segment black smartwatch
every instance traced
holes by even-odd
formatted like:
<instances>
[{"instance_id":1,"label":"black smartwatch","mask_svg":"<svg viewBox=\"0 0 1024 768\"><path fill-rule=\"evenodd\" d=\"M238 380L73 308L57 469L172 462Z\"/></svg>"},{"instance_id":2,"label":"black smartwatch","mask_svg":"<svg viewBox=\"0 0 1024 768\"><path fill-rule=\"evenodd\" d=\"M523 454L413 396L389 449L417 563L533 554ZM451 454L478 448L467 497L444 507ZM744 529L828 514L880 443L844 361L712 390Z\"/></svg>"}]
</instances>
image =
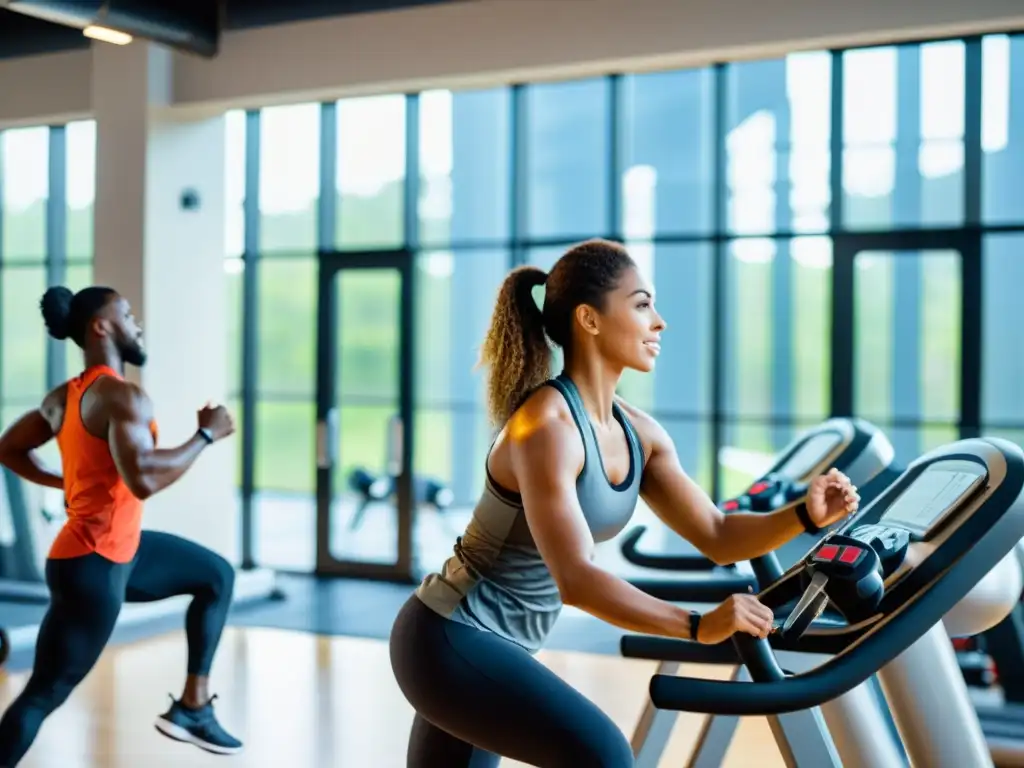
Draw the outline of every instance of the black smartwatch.
<instances>
[{"instance_id":1,"label":"black smartwatch","mask_svg":"<svg viewBox=\"0 0 1024 768\"><path fill-rule=\"evenodd\" d=\"M196 430L200 436L205 440L207 444L213 444L215 441L213 436L209 429L201 427Z\"/></svg>"},{"instance_id":2,"label":"black smartwatch","mask_svg":"<svg viewBox=\"0 0 1024 768\"><path fill-rule=\"evenodd\" d=\"M701 614L695 611L691 611L689 616L691 639L697 642Z\"/></svg>"},{"instance_id":3,"label":"black smartwatch","mask_svg":"<svg viewBox=\"0 0 1024 768\"><path fill-rule=\"evenodd\" d=\"M807 533L814 534L820 533L821 529L813 523L809 515L806 503L801 502L795 509L798 518Z\"/></svg>"}]
</instances>

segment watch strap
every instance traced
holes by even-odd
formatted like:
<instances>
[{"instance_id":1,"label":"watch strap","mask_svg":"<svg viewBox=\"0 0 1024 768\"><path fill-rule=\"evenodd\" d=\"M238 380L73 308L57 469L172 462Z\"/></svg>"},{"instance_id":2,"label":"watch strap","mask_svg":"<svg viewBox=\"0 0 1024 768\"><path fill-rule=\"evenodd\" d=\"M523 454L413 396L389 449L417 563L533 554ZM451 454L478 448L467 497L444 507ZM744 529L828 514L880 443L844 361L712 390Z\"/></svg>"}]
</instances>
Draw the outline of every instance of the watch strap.
<instances>
[{"instance_id":1,"label":"watch strap","mask_svg":"<svg viewBox=\"0 0 1024 768\"><path fill-rule=\"evenodd\" d=\"M806 503L799 503L796 508L796 513L799 520L807 533L816 534L821 532L820 528L814 524L809 515Z\"/></svg>"}]
</instances>

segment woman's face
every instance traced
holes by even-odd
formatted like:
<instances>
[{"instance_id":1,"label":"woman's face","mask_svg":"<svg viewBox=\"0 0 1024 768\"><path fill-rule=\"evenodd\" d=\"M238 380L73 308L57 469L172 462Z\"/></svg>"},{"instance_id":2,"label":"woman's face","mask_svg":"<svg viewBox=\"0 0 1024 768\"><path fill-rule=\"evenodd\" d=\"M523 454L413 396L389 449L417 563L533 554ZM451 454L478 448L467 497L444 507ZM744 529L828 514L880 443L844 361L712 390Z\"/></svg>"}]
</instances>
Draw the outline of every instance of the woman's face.
<instances>
[{"instance_id":1,"label":"woman's face","mask_svg":"<svg viewBox=\"0 0 1024 768\"><path fill-rule=\"evenodd\" d=\"M603 311L598 312L588 307L577 307L577 319L585 332L593 336L601 356L617 367L628 368L644 372L652 371L660 351L660 334L667 326L654 307L654 289L635 268L629 268L622 276L617 287L606 295Z\"/></svg>"}]
</instances>

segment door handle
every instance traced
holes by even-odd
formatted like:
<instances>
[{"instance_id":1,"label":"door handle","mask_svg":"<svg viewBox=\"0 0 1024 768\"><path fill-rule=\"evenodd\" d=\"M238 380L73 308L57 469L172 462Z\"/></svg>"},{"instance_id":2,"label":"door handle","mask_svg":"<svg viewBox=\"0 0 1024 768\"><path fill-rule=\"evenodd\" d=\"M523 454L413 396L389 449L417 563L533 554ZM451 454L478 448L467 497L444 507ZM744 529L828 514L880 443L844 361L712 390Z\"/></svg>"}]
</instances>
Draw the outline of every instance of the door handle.
<instances>
[{"instance_id":1,"label":"door handle","mask_svg":"<svg viewBox=\"0 0 1024 768\"><path fill-rule=\"evenodd\" d=\"M321 469L329 469L337 463L338 439L338 421L337 408L333 407L328 410L325 419L319 420L317 424L317 466Z\"/></svg>"},{"instance_id":2,"label":"door handle","mask_svg":"<svg viewBox=\"0 0 1024 768\"><path fill-rule=\"evenodd\" d=\"M387 470L394 477L398 477L404 469L403 452L404 425L400 416L395 415L390 418L388 422L387 463Z\"/></svg>"}]
</instances>

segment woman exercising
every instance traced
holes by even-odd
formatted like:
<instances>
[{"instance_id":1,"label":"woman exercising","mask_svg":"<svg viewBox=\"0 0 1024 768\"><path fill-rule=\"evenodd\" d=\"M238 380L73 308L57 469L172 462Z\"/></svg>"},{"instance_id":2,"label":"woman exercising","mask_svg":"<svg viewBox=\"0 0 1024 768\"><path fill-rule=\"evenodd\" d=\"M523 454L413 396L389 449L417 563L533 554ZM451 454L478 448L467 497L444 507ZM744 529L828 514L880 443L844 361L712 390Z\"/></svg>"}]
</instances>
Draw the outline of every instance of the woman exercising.
<instances>
[{"instance_id":1,"label":"woman exercising","mask_svg":"<svg viewBox=\"0 0 1024 768\"><path fill-rule=\"evenodd\" d=\"M28 751L45 719L59 707L91 670L108 641L123 603L156 601L179 595L192 595L185 622L188 646L188 672L183 693L155 723L162 734L218 754L237 754L243 745L218 724L208 692L208 677L231 603L235 571L224 558L194 543L166 533L140 530L144 500L178 480L208 445L233 433L233 421L223 405L199 410L197 432L179 448L157 449L152 404L142 389L122 378L125 363L141 367L146 359L141 333L127 301L110 288L90 287L75 294L63 287L48 288L40 305L49 333L57 339L72 338L83 351L85 371L46 395L40 407L25 414L0 437L0 462L28 481L64 491L68 519L51 546L45 568L52 601L39 629L33 671L24 689L0 720L0 768L14 768ZM60 449L63 473L57 475L46 468L34 451L54 437Z\"/></svg>"},{"instance_id":2,"label":"woman exercising","mask_svg":"<svg viewBox=\"0 0 1024 768\"><path fill-rule=\"evenodd\" d=\"M489 415L501 429L487 456L485 488L469 525L439 572L428 576L398 614L390 640L391 665L403 693L417 711L408 748L409 768L495 768L502 756L545 768L616 768L633 765L632 749L621 731L600 709L534 658L566 603L629 631L720 643L738 631L766 637L774 615L751 594L736 594L703 617L650 596L593 563L594 544L613 538L628 522L640 496L666 524L718 564L748 560L773 551L806 530L830 525L857 509L859 496L846 477L834 469L811 482L807 506L768 514L723 514L682 469L668 434L654 419L615 396L623 370L652 371L665 325L654 306L654 293L622 245L594 239L568 250L548 274L532 266L513 270L502 285L481 356L488 370ZM552 360L548 339L564 350L565 368L557 378L548 379ZM544 285L543 311L536 305L531 289Z\"/></svg>"}]
</instances>

